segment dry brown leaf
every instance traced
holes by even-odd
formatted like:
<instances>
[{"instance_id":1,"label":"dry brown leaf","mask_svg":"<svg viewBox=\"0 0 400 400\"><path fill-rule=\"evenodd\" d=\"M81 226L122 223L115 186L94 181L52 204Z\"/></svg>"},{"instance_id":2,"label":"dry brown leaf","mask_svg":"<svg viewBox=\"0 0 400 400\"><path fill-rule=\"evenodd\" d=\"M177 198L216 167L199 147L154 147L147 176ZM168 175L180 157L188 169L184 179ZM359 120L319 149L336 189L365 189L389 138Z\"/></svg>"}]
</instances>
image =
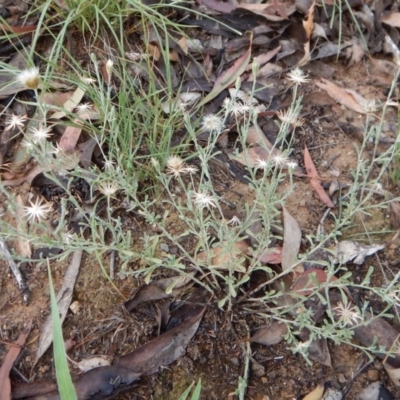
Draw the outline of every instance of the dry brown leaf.
<instances>
[{"instance_id":1,"label":"dry brown leaf","mask_svg":"<svg viewBox=\"0 0 400 400\"><path fill-rule=\"evenodd\" d=\"M285 271L290 270L297 262L297 258L300 247L301 241L301 232L300 227L298 223L290 214L284 206L283 209L283 216L284 232L283 236L282 257L282 270Z\"/></svg>"},{"instance_id":2,"label":"dry brown leaf","mask_svg":"<svg viewBox=\"0 0 400 400\"><path fill-rule=\"evenodd\" d=\"M346 58L350 60L349 61L348 66L352 66L360 62L364 56L365 55L365 51L363 47L356 43L353 43L352 46L347 47L345 51L346 53Z\"/></svg>"},{"instance_id":3,"label":"dry brown leaf","mask_svg":"<svg viewBox=\"0 0 400 400\"><path fill-rule=\"evenodd\" d=\"M154 61L158 61L160 58L161 54L160 50L157 45L156 45L149 43L147 47L147 51L154 60Z\"/></svg>"},{"instance_id":4,"label":"dry brown leaf","mask_svg":"<svg viewBox=\"0 0 400 400\"><path fill-rule=\"evenodd\" d=\"M368 111L361 105L360 105L354 97L355 92L342 88L326 79L321 78L321 82L314 82L318 87L324 90L335 100L349 109L360 113L364 114Z\"/></svg>"},{"instance_id":5,"label":"dry brown leaf","mask_svg":"<svg viewBox=\"0 0 400 400\"><path fill-rule=\"evenodd\" d=\"M305 29L307 41L309 41L312 35L312 34L314 27L314 14L315 4L315 0L314 0L304 20L302 21L304 29Z\"/></svg>"},{"instance_id":6,"label":"dry brown leaf","mask_svg":"<svg viewBox=\"0 0 400 400\"><path fill-rule=\"evenodd\" d=\"M391 226L393 229L400 230L400 203L393 201L389 203L389 208L390 216L389 218Z\"/></svg>"},{"instance_id":7,"label":"dry brown leaf","mask_svg":"<svg viewBox=\"0 0 400 400\"><path fill-rule=\"evenodd\" d=\"M83 251L81 250L76 250L73 254L70 263L64 276L62 286L57 295L57 301L61 323L63 323L71 303L75 284L80 268ZM39 339L39 344L34 363L35 366L37 362L50 346L53 340L53 326L51 314L47 316L41 330L41 335Z\"/></svg>"},{"instance_id":8,"label":"dry brown leaf","mask_svg":"<svg viewBox=\"0 0 400 400\"><path fill-rule=\"evenodd\" d=\"M310 178L310 182L316 192L325 205L331 208L335 207L331 200L325 191L320 182L320 177L319 179L318 173L312 160L309 152L307 146L305 146L304 157L304 163L306 168L307 176Z\"/></svg>"},{"instance_id":9,"label":"dry brown leaf","mask_svg":"<svg viewBox=\"0 0 400 400\"><path fill-rule=\"evenodd\" d=\"M60 150L66 153L70 153L70 152L74 151L82 131L82 127L79 125L81 124L79 120L75 118L74 123L78 125L79 126L68 126L65 130L59 141L58 146Z\"/></svg>"},{"instance_id":10,"label":"dry brown leaf","mask_svg":"<svg viewBox=\"0 0 400 400\"><path fill-rule=\"evenodd\" d=\"M12 343L8 352L4 359L0 369L0 400L11 400L11 385L9 375L15 361L22 349L30 332L32 326L33 320L29 320L27 325L16 341Z\"/></svg>"},{"instance_id":11,"label":"dry brown leaf","mask_svg":"<svg viewBox=\"0 0 400 400\"><path fill-rule=\"evenodd\" d=\"M392 381L394 385L398 388L400 387L400 368L395 368L391 366L391 365L387 363L383 363L383 365L388 375Z\"/></svg>"},{"instance_id":12,"label":"dry brown leaf","mask_svg":"<svg viewBox=\"0 0 400 400\"><path fill-rule=\"evenodd\" d=\"M321 400L325 390L324 385L318 385L315 389L304 397L303 396L303 400Z\"/></svg>"},{"instance_id":13,"label":"dry brown leaf","mask_svg":"<svg viewBox=\"0 0 400 400\"><path fill-rule=\"evenodd\" d=\"M188 51L189 45L187 40L186 37L182 36L180 40L179 39L178 44L186 56L188 53Z\"/></svg>"},{"instance_id":14,"label":"dry brown leaf","mask_svg":"<svg viewBox=\"0 0 400 400\"><path fill-rule=\"evenodd\" d=\"M381 18L381 22L382 22L393 27L400 28L400 13L398 12L394 12L384 16Z\"/></svg>"},{"instance_id":15,"label":"dry brown leaf","mask_svg":"<svg viewBox=\"0 0 400 400\"><path fill-rule=\"evenodd\" d=\"M239 266L237 261L242 255L247 255L249 251L249 245L243 240L232 244L227 241L221 242L219 246L213 248L209 251L204 251L200 253L196 256L196 260L204 262L211 258L212 265L208 267L225 270L234 268L236 272L237 271L242 272L246 272L245 265L246 259Z\"/></svg>"},{"instance_id":16,"label":"dry brown leaf","mask_svg":"<svg viewBox=\"0 0 400 400\"><path fill-rule=\"evenodd\" d=\"M271 21L282 21L288 18L292 14L296 11L296 7L293 3L289 2L284 3L276 2L276 6L272 3L268 4L245 3L241 3L238 7L240 9L245 9L251 11L256 14L262 16Z\"/></svg>"}]
</instances>

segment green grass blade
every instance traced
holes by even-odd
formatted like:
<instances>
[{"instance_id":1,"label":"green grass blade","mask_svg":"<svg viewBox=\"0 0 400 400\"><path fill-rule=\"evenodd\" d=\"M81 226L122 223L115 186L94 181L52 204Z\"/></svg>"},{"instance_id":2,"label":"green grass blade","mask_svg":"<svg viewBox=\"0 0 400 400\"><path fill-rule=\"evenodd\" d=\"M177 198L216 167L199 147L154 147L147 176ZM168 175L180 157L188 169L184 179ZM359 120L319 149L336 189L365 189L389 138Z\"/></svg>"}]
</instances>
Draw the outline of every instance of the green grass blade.
<instances>
[{"instance_id":1,"label":"green grass blade","mask_svg":"<svg viewBox=\"0 0 400 400\"><path fill-rule=\"evenodd\" d=\"M201 378L200 378L194 390L192 395L192 399L190 400L198 400L200 399L201 387L202 387Z\"/></svg>"},{"instance_id":2,"label":"green grass blade","mask_svg":"<svg viewBox=\"0 0 400 400\"><path fill-rule=\"evenodd\" d=\"M62 328L58 310L58 307L53 285L49 263L48 266L49 285L51 302L51 310L53 330L53 339L54 359L55 363L57 384L61 400L77 400L74 385L73 385L67 361L66 354L62 332Z\"/></svg>"}]
</instances>

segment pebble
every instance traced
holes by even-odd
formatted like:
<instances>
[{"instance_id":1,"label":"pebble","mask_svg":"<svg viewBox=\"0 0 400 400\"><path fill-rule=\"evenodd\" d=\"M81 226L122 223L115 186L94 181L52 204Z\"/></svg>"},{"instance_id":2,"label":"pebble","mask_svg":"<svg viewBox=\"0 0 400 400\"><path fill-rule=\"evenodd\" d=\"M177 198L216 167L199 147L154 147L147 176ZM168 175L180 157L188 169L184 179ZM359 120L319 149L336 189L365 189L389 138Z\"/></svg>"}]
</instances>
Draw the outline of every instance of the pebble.
<instances>
[{"instance_id":1,"label":"pebble","mask_svg":"<svg viewBox=\"0 0 400 400\"><path fill-rule=\"evenodd\" d=\"M375 369L371 369L367 371L367 376L370 381L375 381L379 380L379 371L378 371Z\"/></svg>"}]
</instances>

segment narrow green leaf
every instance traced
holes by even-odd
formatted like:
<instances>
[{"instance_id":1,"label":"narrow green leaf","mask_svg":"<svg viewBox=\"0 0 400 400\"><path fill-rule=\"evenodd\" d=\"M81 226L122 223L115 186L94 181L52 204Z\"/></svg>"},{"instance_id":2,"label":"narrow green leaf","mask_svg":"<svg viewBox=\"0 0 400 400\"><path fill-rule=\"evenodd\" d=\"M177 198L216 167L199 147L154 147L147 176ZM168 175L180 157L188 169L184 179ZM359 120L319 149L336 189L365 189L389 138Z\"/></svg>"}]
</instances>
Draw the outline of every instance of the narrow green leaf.
<instances>
[{"instance_id":1,"label":"narrow green leaf","mask_svg":"<svg viewBox=\"0 0 400 400\"><path fill-rule=\"evenodd\" d=\"M201 378L200 378L194 390L192 395L192 399L190 400L199 400L200 398L202 384L201 382Z\"/></svg>"},{"instance_id":2,"label":"narrow green leaf","mask_svg":"<svg viewBox=\"0 0 400 400\"><path fill-rule=\"evenodd\" d=\"M205 97L202 100L198 105L199 108L213 99L217 96L225 89L235 82L237 78L241 76L244 72L251 59L251 53L253 34L250 30L245 33L249 36L250 42L249 47L243 55L238 59L235 62L231 67L220 76L216 80L213 88L209 94Z\"/></svg>"},{"instance_id":3,"label":"narrow green leaf","mask_svg":"<svg viewBox=\"0 0 400 400\"><path fill-rule=\"evenodd\" d=\"M48 267L49 284L51 303L51 311L53 330L53 346L57 385L61 400L77 400L74 386L71 377L67 361L62 331L61 321L59 315L58 307L53 285L49 262Z\"/></svg>"},{"instance_id":4,"label":"narrow green leaf","mask_svg":"<svg viewBox=\"0 0 400 400\"><path fill-rule=\"evenodd\" d=\"M194 384L194 381L184 392L180 397L179 400L186 400Z\"/></svg>"}]
</instances>

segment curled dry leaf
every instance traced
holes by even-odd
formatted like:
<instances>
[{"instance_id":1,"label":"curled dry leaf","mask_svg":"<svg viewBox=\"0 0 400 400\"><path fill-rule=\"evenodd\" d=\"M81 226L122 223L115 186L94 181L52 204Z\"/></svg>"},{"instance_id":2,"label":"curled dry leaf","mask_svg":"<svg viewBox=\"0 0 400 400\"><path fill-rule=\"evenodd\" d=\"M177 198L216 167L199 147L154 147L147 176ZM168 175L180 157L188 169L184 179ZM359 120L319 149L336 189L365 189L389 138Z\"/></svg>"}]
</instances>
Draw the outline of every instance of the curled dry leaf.
<instances>
[{"instance_id":1,"label":"curled dry leaf","mask_svg":"<svg viewBox=\"0 0 400 400\"><path fill-rule=\"evenodd\" d=\"M84 359L78 362L74 362L70 360L75 366L79 368L80 371L85 372L89 371L95 368L107 366L111 365L112 361L113 361L113 357L104 355L97 355L99 356L94 356L87 358Z\"/></svg>"},{"instance_id":2,"label":"curled dry leaf","mask_svg":"<svg viewBox=\"0 0 400 400\"><path fill-rule=\"evenodd\" d=\"M200 253L196 256L196 260L201 262L205 262L211 258L212 265L208 267L225 270L230 269L240 272L246 272L246 260L244 257L239 264L238 261L242 256L249 254L249 245L243 240L233 243L226 241L221 242L218 246L215 247L209 251L204 251Z\"/></svg>"},{"instance_id":3,"label":"curled dry leaf","mask_svg":"<svg viewBox=\"0 0 400 400\"><path fill-rule=\"evenodd\" d=\"M178 276L162 279L143 285L136 290L131 299L124 303L125 308L130 312L142 303L150 301L158 300L170 297L175 296L193 284L192 277L193 275L189 274L189 276Z\"/></svg>"},{"instance_id":4,"label":"curled dry leaf","mask_svg":"<svg viewBox=\"0 0 400 400\"><path fill-rule=\"evenodd\" d=\"M331 208L335 207L331 200L325 191L320 182L320 177L319 179L318 173L313 162L310 154L306 145L304 153L304 162L306 169L307 175L310 179L311 177L310 182L316 192L325 205Z\"/></svg>"},{"instance_id":5,"label":"curled dry leaf","mask_svg":"<svg viewBox=\"0 0 400 400\"><path fill-rule=\"evenodd\" d=\"M344 264L351 261L355 264L361 265L364 261L366 257L371 255L384 248L385 248L385 245L372 245L368 246L358 242L352 241L342 241L337 244L336 249L336 255L333 263L339 263Z\"/></svg>"}]
</instances>

